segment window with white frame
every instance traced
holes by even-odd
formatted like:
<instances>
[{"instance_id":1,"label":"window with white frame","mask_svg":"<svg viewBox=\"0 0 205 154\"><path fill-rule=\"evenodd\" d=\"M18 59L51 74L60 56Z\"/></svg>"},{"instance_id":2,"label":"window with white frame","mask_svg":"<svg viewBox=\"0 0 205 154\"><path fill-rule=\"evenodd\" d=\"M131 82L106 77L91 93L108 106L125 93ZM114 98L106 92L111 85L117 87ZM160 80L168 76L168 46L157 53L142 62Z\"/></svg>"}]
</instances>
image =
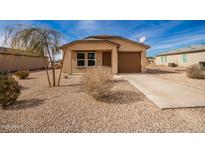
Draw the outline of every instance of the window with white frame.
<instances>
[{"instance_id":1,"label":"window with white frame","mask_svg":"<svg viewBox=\"0 0 205 154\"><path fill-rule=\"evenodd\" d=\"M96 53L94 52L77 52L77 66L95 66L96 64Z\"/></svg>"},{"instance_id":2,"label":"window with white frame","mask_svg":"<svg viewBox=\"0 0 205 154\"><path fill-rule=\"evenodd\" d=\"M187 55L186 54L182 54L182 62L185 63L187 62Z\"/></svg>"},{"instance_id":3,"label":"window with white frame","mask_svg":"<svg viewBox=\"0 0 205 154\"><path fill-rule=\"evenodd\" d=\"M164 59L165 62L167 62L167 56L165 56Z\"/></svg>"},{"instance_id":4,"label":"window with white frame","mask_svg":"<svg viewBox=\"0 0 205 154\"><path fill-rule=\"evenodd\" d=\"M83 52L77 52L77 66L85 66L85 53Z\"/></svg>"},{"instance_id":5,"label":"window with white frame","mask_svg":"<svg viewBox=\"0 0 205 154\"><path fill-rule=\"evenodd\" d=\"M161 63L165 62L163 60L163 58L165 57L161 56L160 59L161 59Z\"/></svg>"},{"instance_id":6,"label":"window with white frame","mask_svg":"<svg viewBox=\"0 0 205 154\"><path fill-rule=\"evenodd\" d=\"M96 53L94 52L88 52L87 55L88 62L87 63L88 66L95 66L96 62Z\"/></svg>"}]
</instances>

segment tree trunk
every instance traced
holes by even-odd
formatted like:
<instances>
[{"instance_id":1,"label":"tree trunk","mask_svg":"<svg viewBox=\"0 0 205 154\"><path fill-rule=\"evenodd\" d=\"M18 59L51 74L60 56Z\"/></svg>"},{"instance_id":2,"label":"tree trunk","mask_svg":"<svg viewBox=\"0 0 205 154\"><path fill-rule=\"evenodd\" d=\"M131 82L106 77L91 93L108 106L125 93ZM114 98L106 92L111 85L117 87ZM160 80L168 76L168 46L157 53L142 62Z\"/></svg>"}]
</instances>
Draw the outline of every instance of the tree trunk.
<instances>
[{"instance_id":1,"label":"tree trunk","mask_svg":"<svg viewBox=\"0 0 205 154\"><path fill-rule=\"evenodd\" d=\"M51 56L48 45L46 37L44 37L45 39L46 46L48 53L51 64L52 73L53 77L53 86L57 85L55 83L55 73L54 62Z\"/></svg>"},{"instance_id":2,"label":"tree trunk","mask_svg":"<svg viewBox=\"0 0 205 154\"><path fill-rule=\"evenodd\" d=\"M63 51L63 58L60 72L58 80L58 87L60 85L60 81L63 67L64 63L64 61L65 55Z\"/></svg>"},{"instance_id":3,"label":"tree trunk","mask_svg":"<svg viewBox=\"0 0 205 154\"><path fill-rule=\"evenodd\" d=\"M52 59L50 53L49 53L49 58L51 63L52 75L53 75L53 85L52 86L55 86L55 68L54 68L54 63ZM49 52L49 51L48 51Z\"/></svg>"},{"instance_id":4,"label":"tree trunk","mask_svg":"<svg viewBox=\"0 0 205 154\"><path fill-rule=\"evenodd\" d=\"M55 59L53 49L52 51L52 55L53 67L52 68L53 72L52 70L53 74L53 86L56 86L55 71Z\"/></svg>"},{"instance_id":5,"label":"tree trunk","mask_svg":"<svg viewBox=\"0 0 205 154\"><path fill-rule=\"evenodd\" d=\"M54 62L52 58L50 58L51 60L51 66L53 78L53 86L57 86L56 85L55 79L56 81L55 77L55 73Z\"/></svg>"},{"instance_id":6,"label":"tree trunk","mask_svg":"<svg viewBox=\"0 0 205 154\"><path fill-rule=\"evenodd\" d=\"M49 87L51 87L51 84L49 74L48 72L46 60L44 54L43 56L45 69L47 75L47 79L49 84Z\"/></svg>"},{"instance_id":7,"label":"tree trunk","mask_svg":"<svg viewBox=\"0 0 205 154\"><path fill-rule=\"evenodd\" d=\"M53 72L52 70L53 76L53 86L57 86L56 85L55 79L56 81L55 76L55 72L54 63L52 68Z\"/></svg>"}]
</instances>

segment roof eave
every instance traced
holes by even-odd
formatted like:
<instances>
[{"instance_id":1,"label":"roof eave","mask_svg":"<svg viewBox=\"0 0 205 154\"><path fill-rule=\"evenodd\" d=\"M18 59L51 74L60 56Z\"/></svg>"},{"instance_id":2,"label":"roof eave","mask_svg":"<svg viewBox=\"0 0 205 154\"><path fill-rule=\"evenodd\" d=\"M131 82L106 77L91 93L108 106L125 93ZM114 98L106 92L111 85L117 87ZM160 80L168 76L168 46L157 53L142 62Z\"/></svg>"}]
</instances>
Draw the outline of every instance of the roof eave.
<instances>
[{"instance_id":1,"label":"roof eave","mask_svg":"<svg viewBox=\"0 0 205 154\"><path fill-rule=\"evenodd\" d=\"M201 52L205 52L205 49L200 49L200 50L186 51L180 52L176 52L170 53L172 52L168 53L167 53L156 55L156 57L159 56L174 55L186 53L194 53Z\"/></svg>"},{"instance_id":2,"label":"roof eave","mask_svg":"<svg viewBox=\"0 0 205 154\"><path fill-rule=\"evenodd\" d=\"M115 43L108 40L75 40L77 41L73 41L71 42L66 44L59 47L58 48L62 50L66 47L75 43L80 42L104 42L109 43L118 47L117 48L121 47L120 46L120 44Z\"/></svg>"},{"instance_id":3,"label":"roof eave","mask_svg":"<svg viewBox=\"0 0 205 154\"><path fill-rule=\"evenodd\" d=\"M90 36L83 39L94 38L101 38L105 37L110 38L117 38L125 40L136 44L139 45L143 46L147 49L152 48L150 46L145 44L134 41L120 36L101 36L103 37L99 36Z\"/></svg>"}]
</instances>

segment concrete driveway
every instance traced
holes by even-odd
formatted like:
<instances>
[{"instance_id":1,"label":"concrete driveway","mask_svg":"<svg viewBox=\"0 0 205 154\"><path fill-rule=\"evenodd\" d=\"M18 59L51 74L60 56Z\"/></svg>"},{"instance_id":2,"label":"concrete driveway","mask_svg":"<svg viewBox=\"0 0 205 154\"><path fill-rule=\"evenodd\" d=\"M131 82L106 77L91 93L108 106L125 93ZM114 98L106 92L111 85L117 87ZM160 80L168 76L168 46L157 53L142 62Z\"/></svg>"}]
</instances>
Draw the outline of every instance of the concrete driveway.
<instances>
[{"instance_id":1,"label":"concrete driveway","mask_svg":"<svg viewBox=\"0 0 205 154\"><path fill-rule=\"evenodd\" d=\"M151 74L131 74L127 75L121 75L119 76L127 80L134 86L141 91L151 100L158 106L163 109L164 108L171 108L190 107L194 107L205 106L205 91L198 89L190 87L171 81L164 79L159 78L157 75Z\"/></svg>"}]
</instances>

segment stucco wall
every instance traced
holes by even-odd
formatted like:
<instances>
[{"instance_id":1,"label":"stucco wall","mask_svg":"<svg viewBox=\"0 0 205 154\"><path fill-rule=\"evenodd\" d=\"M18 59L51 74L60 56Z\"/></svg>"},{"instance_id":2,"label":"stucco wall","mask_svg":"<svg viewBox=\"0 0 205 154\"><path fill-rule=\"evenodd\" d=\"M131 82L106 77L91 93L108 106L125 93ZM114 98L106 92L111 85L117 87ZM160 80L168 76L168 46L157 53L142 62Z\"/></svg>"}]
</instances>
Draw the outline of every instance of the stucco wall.
<instances>
[{"instance_id":1,"label":"stucco wall","mask_svg":"<svg viewBox=\"0 0 205 154\"><path fill-rule=\"evenodd\" d=\"M11 71L22 70L26 70L39 69L44 68L44 63L43 58L39 57L35 57L21 56L12 55L4 54L0 54L0 71Z\"/></svg>"},{"instance_id":2,"label":"stucco wall","mask_svg":"<svg viewBox=\"0 0 205 154\"><path fill-rule=\"evenodd\" d=\"M155 62L157 65L161 65L168 66L168 63L175 63L179 66L187 66L198 63L201 61L205 61L205 51L203 52L189 53L185 53L185 54L187 58L187 62L183 62L182 57L183 54L173 55L167 55L167 62L164 61L162 64L161 60L161 57L159 56L156 57Z\"/></svg>"}]
</instances>

